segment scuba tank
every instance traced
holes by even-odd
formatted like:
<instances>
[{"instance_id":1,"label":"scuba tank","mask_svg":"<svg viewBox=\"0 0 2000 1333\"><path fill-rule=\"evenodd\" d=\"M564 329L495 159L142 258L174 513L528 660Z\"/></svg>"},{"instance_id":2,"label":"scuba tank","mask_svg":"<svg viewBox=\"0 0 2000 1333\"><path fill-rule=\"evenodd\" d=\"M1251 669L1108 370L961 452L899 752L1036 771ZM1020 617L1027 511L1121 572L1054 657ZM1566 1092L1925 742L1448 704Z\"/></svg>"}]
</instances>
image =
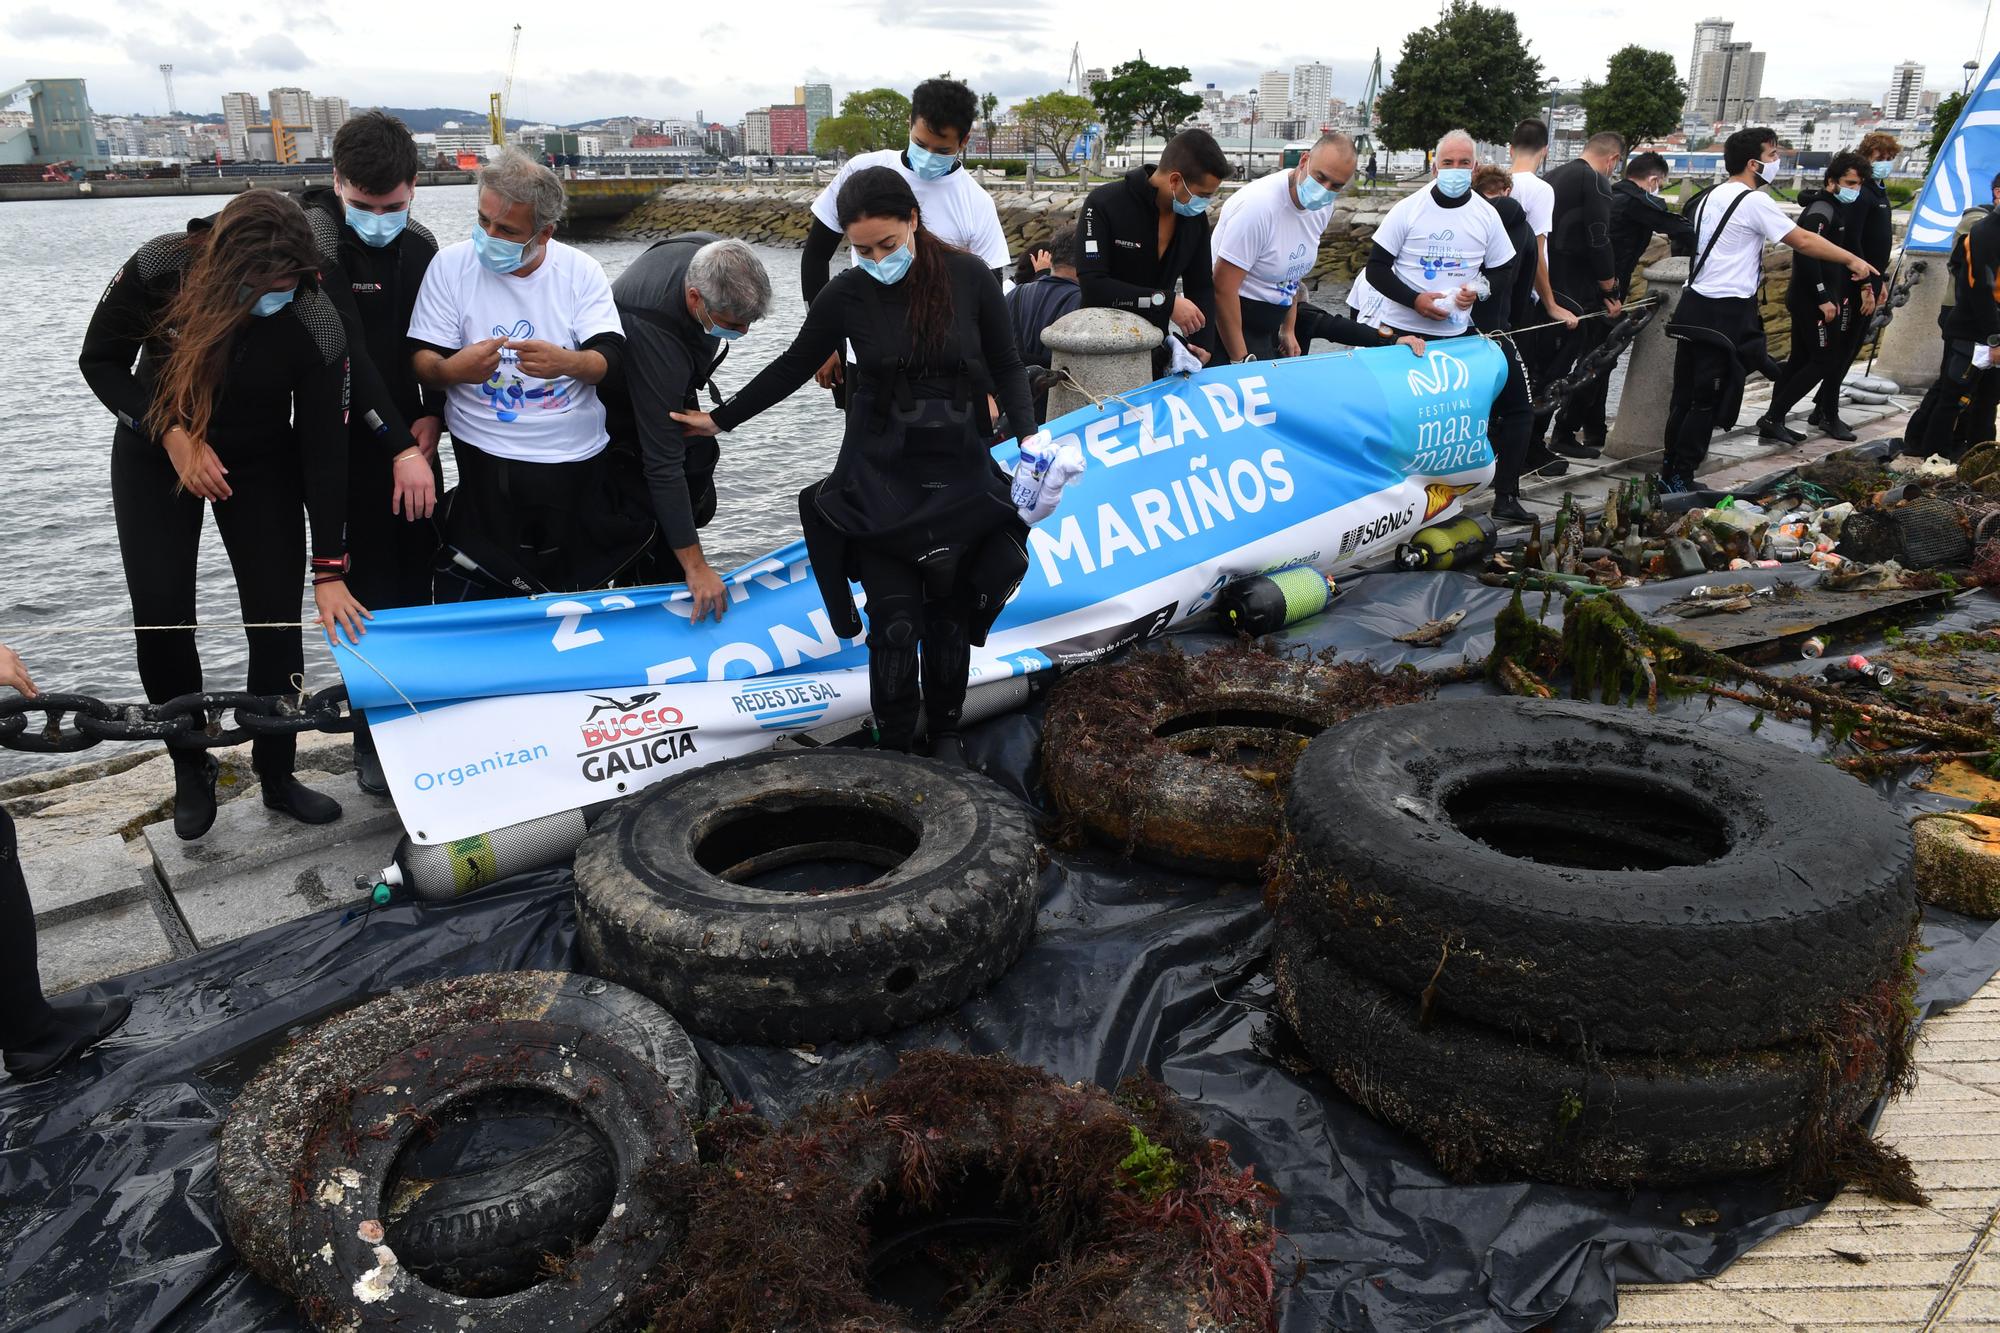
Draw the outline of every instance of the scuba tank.
<instances>
[{"instance_id":1,"label":"scuba tank","mask_svg":"<svg viewBox=\"0 0 2000 1333\"><path fill-rule=\"evenodd\" d=\"M1420 530L1406 543L1398 547L1396 554L1398 565L1405 570L1446 570L1466 567L1489 555L1495 547L1497 529L1488 515L1466 517Z\"/></svg>"},{"instance_id":2,"label":"scuba tank","mask_svg":"<svg viewBox=\"0 0 2000 1333\"><path fill-rule=\"evenodd\" d=\"M425 900L447 900L478 890L505 878L554 865L573 855L588 831L588 823L610 803L604 801L581 809L557 812L481 834L437 844L414 844L406 835L397 843L392 864L380 872L380 882L392 891L403 890Z\"/></svg>"},{"instance_id":3,"label":"scuba tank","mask_svg":"<svg viewBox=\"0 0 2000 1333\"><path fill-rule=\"evenodd\" d=\"M1216 611L1231 629L1257 637L1297 623L1324 610L1337 593L1332 579L1308 566L1298 566L1267 575L1254 576L1229 584L1217 595Z\"/></svg>"}]
</instances>

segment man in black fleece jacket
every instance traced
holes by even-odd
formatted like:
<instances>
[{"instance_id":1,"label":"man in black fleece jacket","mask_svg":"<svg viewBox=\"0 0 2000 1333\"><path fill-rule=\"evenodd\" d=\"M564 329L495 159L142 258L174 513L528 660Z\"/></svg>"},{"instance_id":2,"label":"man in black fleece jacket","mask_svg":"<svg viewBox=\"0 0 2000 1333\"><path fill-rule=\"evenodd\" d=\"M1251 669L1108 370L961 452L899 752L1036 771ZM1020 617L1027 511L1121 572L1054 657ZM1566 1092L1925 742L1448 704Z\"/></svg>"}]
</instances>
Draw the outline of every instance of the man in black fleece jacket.
<instances>
[{"instance_id":1,"label":"man in black fleece jacket","mask_svg":"<svg viewBox=\"0 0 2000 1333\"><path fill-rule=\"evenodd\" d=\"M1922 439L1909 441L1910 450L1924 456L1934 453L1955 459L1962 448L1952 439L1958 415L1973 398L1978 377L1992 375L1991 363L1995 348L2000 348L2000 212L1991 213L1956 242L1950 262L1954 303L1944 326L1945 342L1939 378L1931 385L1919 410L1925 421Z\"/></svg>"}]
</instances>

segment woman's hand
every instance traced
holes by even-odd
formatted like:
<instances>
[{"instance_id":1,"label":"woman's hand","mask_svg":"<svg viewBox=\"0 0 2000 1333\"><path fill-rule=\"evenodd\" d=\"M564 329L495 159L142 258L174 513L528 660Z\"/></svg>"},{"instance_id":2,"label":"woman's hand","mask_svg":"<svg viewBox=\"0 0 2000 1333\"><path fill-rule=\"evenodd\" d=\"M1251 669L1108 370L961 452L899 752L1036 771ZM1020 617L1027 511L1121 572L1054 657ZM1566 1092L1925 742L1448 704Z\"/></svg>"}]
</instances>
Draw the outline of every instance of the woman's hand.
<instances>
[{"instance_id":1,"label":"woman's hand","mask_svg":"<svg viewBox=\"0 0 2000 1333\"><path fill-rule=\"evenodd\" d=\"M366 631L362 622L373 617L354 597L342 579L315 584L313 591L315 603L319 613L318 620L326 633L330 644L340 642L338 629L346 629L348 643L355 645Z\"/></svg>"},{"instance_id":2,"label":"woman's hand","mask_svg":"<svg viewBox=\"0 0 2000 1333\"><path fill-rule=\"evenodd\" d=\"M709 437L717 435L720 429L708 412L700 411L670 413L671 419L680 424L685 434L696 436Z\"/></svg>"},{"instance_id":3,"label":"woman's hand","mask_svg":"<svg viewBox=\"0 0 2000 1333\"><path fill-rule=\"evenodd\" d=\"M228 471L208 444L195 440L184 428L176 427L167 431L163 441L183 489L205 500L219 501L228 499L233 493L225 478Z\"/></svg>"},{"instance_id":4,"label":"woman's hand","mask_svg":"<svg viewBox=\"0 0 2000 1333\"><path fill-rule=\"evenodd\" d=\"M434 510L436 501L436 480L429 463L420 447L412 447L397 456L392 465L392 513L400 515L411 522L430 517Z\"/></svg>"}]
</instances>

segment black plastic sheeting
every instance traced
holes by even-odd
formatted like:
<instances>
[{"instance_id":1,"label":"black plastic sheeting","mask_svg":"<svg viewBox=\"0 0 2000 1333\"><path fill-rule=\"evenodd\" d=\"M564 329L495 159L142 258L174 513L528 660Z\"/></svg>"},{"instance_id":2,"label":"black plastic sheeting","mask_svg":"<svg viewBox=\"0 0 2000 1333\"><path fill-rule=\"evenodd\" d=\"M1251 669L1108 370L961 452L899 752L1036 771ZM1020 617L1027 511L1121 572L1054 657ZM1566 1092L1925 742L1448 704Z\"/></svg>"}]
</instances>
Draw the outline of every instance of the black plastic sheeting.
<instances>
[{"instance_id":1,"label":"black plastic sheeting","mask_svg":"<svg viewBox=\"0 0 2000 1333\"><path fill-rule=\"evenodd\" d=\"M1440 1177L1421 1148L1364 1114L1318 1076L1295 1077L1255 1049L1273 1004L1264 964L1270 929L1255 887L1169 874L1098 852L1051 858L1036 941L1006 978L947 1018L880 1041L823 1048L811 1058L782 1049L701 1045L725 1091L774 1117L893 1069L896 1052L929 1046L997 1053L1106 1086L1145 1066L1190 1100L1207 1128L1281 1191L1283 1329L1597 1330L1614 1318L1616 1283L1711 1277L1755 1244L1818 1210L1788 1206L1764 1178L1672 1193L1609 1194L1526 1183L1463 1187ZM277 1044L321 1016L394 987L471 971L580 966L567 870L516 879L457 903L327 911L92 990L133 996L134 1014L124 1031L60 1078L33 1086L0 1085L0 1329L265 1330L303 1327L285 1299L236 1264L219 1221L214 1173L216 1132L234 1093ZM1344 656L1438 668L1486 651L1505 594L1460 574L1370 576L1347 588L1330 613L1279 637L1305 651L1335 644ZM1933 909L1927 915L1922 999L1931 1010L1967 1000L2000 968L2000 929ZM967 736L971 755L1012 790L1034 801L1038 708L990 721ZM1467 625L1440 649L1408 650L1391 636L1462 607ZM1748 728L1749 710L1683 697L1662 709L1735 733ZM1957 627L2000 619L1994 602L1971 595L1944 619ZM1770 723L1758 735L1808 752L1820 749L1801 726ZM1880 790L1906 809L1954 803L1883 780ZM1682 1219L1688 1209L1714 1209L1721 1221L1691 1228ZM1652 605L1674 591L1651 587L1630 600Z\"/></svg>"}]
</instances>

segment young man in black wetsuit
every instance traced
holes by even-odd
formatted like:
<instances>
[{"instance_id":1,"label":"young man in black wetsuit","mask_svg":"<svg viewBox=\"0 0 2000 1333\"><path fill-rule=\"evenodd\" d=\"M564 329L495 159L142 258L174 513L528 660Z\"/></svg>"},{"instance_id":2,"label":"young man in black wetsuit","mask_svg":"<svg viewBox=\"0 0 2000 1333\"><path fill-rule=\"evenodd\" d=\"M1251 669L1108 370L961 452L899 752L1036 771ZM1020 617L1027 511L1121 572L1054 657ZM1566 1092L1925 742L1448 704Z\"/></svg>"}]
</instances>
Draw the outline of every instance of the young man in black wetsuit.
<instances>
[{"instance_id":1,"label":"young man in black wetsuit","mask_svg":"<svg viewBox=\"0 0 2000 1333\"><path fill-rule=\"evenodd\" d=\"M1077 269L1084 307L1109 307L1130 310L1171 337L1177 327L1203 361L1213 348L1214 291L1209 222L1205 215L1230 168L1212 135L1192 128L1169 140L1156 167L1139 166L1088 194L1079 217ZM1154 373L1163 374L1171 359L1164 344L1154 353Z\"/></svg>"},{"instance_id":2,"label":"young man in black wetsuit","mask_svg":"<svg viewBox=\"0 0 2000 1333\"><path fill-rule=\"evenodd\" d=\"M1494 273L1489 297L1474 307L1475 325L1486 334L1500 333L1539 318L1533 299L1540 275L1538 237L1521 204L1510 196L1515 182L1509 172L1497 166L1482 166L1474 172L1472 190L1491 205L1502 224L1517 258ZM1509 374L1493 404L1488 428L1496 460L1491 514L1509 525L1531 523L1535 516L1519 500L1519 485L1527 464L1534 413L1525 372L1514 337L1496 339L1507 359Z\"/></svg>"},{"instance_id":3,"label":"young man in black wetsuit","mask_svg":"<svg viewBox=\"0 0 2000 1333\"><path fill-rule=\"evenodd\" d=\"M1886 294L1886 275L1894 243L1893 209L1885 188L1895 159L1902 151L1899 141L1892 135L1878 130L1863 136L1857 151L1869 164L1855 202L1847 206L1846 230L1853 243L1849 247L1876 270L1877 277L1858 286L1856 315L1841 352L1830 357L1840 368L1839 380L1854 360L1866 338L1869 321ZM1852 438L1845 425L1837 417L1837 397L1832 411L1821 405L1808 418L1808 425L1827 427L1834 438Z\"/></svg>"},{"instance_id":4,"label":"young man in black wetsuit","mask_svg":"<svg viewBox=\"0 0 2000 1333\"><path fill-rule=\"evenodd\" d=\"M1553 222L1547 245L1551 289L1556 300L1584 319L1563 334L1548 370L1550 380L1567 375L1603 341L1610 320L1617 318L1622 309L1610 232L1611 174L1625 153L1622 136L1607 132L1590 136L1579 157L1558 167L1547 178L1554 200ZM1569 399L1555 412L1552 451L1569 457L1594 458L1601 454L1605 441L1601 418L1593 424L1578 409L1577 399Z\"/></svg>"},{"instance_id":5,"label":"young man in black wetsuit","mask_svg":"<svg viewBox=\"0 0 2000 1333\"><path fill-rule=\"evenodd\" d=\"M433 235L411 215L420 160L412 135L401 121L377 109L350 118L335 135L332 156L334 184L305 192L301 199L322 261L321 282L347 325L356 398L350 414L348 541L353 563L348 580L358 599L373 609L429 604L437 534L430 521L443 475L437 455L443 424L443 392L419 384L406 351L406 333L425 273L438 248ZM385 795L388 787L365 719L353 733L357 785L369 794Z\"/></svg>"},{"instance_id":6,"label":"young man in black wetsuit","mask_svg":"<svg viewBox=\"0 0 2000 1333\"><path fill-rule=\"evenodd\" d=\"M1782 378L1776 383L1768 410L1758 423L1760 438L1796 444L1806 437L1783 424L1793 406L1816 388L1817 415L1827 436L1851 442L1856 436L1837 417L1841 379L1858 310L1858 295L1843 268L1801 254L1794 256L1786 302L1791 321L1791 347ZM1856 243L1847 230L1869 164L1856 153L1842 152L1831 159L1824 173L1825 188L1801 190L1798 227L1852 251Z\"/></svg>"},{"instance_id":7,"label":"young man in black wetsuit","mask_svg":"<svg viewBox=\"0 0 2000 1333\"><path fill-rule=\"evenodd\" d=\"M1974 400L1980 380L1994 375L1993 360L2000 347L2000 211L1990 212L1955 242L1949 263L1954 303L1944 322L1945 341L1939 376L1926 393L1917 416L1922 418L1922 435L1907 440L1907 451L1956 458L1963 448L1953 440L1958 416Z\"/></svg>"},{"instance_id":8,"label":"young man in black wetsuit","mask_svg":"<svg viewBox=\"0 0 2000 1333\"><path fill-rule=\"evenodd\" d=\"M1972 398L1959 410L1951 438L1959 456L1972 446L1995 438L1996 408L2000 408L2000 375L1987 374L1974 377ZM1955 226L1947 268L1947 278L1936 323L1942 333L1950 326L1955 302L1956 273L1952 271L1952 262L1961 260L1965 238L1978 223L2000 209L2000 174L1996 174L1989 183L1989 202L1969 205ZM1913 445L1924 438L1930 415L1928 398L1911 416L1906 426L1905 438Z\"/></svg>"}]
</instances>

